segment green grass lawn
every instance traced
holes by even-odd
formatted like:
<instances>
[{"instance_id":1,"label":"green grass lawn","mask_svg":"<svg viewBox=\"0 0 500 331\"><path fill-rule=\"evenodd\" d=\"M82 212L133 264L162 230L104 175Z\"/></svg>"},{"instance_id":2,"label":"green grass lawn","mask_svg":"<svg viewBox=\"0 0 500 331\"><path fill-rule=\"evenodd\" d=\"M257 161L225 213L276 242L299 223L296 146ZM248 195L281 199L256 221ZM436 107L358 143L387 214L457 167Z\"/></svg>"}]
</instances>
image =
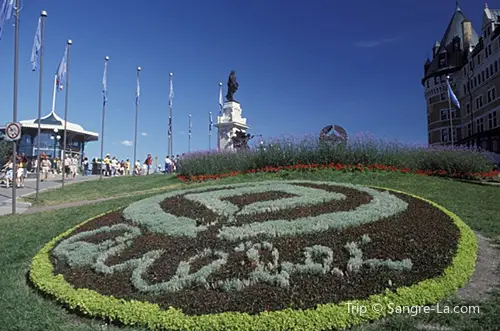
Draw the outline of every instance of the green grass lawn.
<instances>
[{"instance_id":1,"label":"green grass lawn","mask_svg":"<svg viewBox=\"0 0 500 331\"><path fill-rule=\"evenodd\" d=\"M31 203L35 206L48 205L54 205L83 200L93 200L138 192L142 192L150 190L160 190L172 185L182 183L175 176L165 175L153 175L149 176L129 176L106 178L102 181L94 180L71 184L66 186L62 189L58 188L40 192L39 197L39 201L35 201L35 195L23 198L23 200Z\"/></svg>"},{"instance_id":2,"label":"green grass lawn","mask_svg":"<svg viewBox=\"0 0 500 331\"><path fill-rule=\"evenodd\" d=\"M51 300L44 298L29 286L26 281L26 275L32 258L50 239L90 217L143 198L147 195L135 195L130 197L117 199L90 206L77 207L36 214L7 216L0 217L0 254L2 266L0 273L0 330L24 331L87 330L144 330L139 328L125 328L106 325L101 321L81 318L69 313ZM228 183L268 179L297 179L301 178L338 181L381 186L397 189L423 196L436 202L456 213L472 228L490 237L500 238L500 188L469 184L443 179L412 175L380 173L358 174L347 174L330 171L320 171L309 173L291 173L250 175L225 179L214 183ZM486 301L479 304L482 313L469 315L431 314L419 315L415 317L397 316L369 325L363 325L353 329L357 331L399 330L408 331L416 330L419 323L438 324L448 326L452 330L472 331L477 330L498 330L500 326L500 290L496 290ZM127 190L136 191L173 184L177 181L160 175L134 178L117 178L104 181L107 192L122 193ZM75 201L79 194L89 194L95 198L103 194L91 190L99 190L99 184L91 182L66 186L63 193L59 190L45 193L50 201L55 201L57 196L66 201ZM475 305L475 302L459 302L463 305Z\"/></svg>"}]
</instances>

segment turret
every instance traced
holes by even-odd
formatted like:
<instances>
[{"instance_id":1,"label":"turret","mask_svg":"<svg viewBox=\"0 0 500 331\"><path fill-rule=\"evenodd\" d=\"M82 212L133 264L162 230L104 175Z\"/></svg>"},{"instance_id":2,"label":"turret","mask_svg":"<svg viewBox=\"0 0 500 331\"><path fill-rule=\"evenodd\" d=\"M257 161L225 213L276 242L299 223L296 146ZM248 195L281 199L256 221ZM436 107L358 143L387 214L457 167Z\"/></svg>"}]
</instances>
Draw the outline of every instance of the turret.
<instances>
[{"instance_id":1,"label":"turret","mask_svg":"<svg viewBox=\"0 0 500 331\"><path fill-rule=\"evenodd\" d=\"M438 51L440 47L440 45L439 41L436 41L436 42L433 48L433 59L436 56Z\"/></svg>"},{"instance_id":2,"label":"turret","mask_svg":"<svg viewBox=\"0 0 500 331\"><path fill-rule=\"evenodd\" d=\"M425 61L424 68L424 75L426 75L429 68L430 68L431 62L429 58L427 56L427 60Z\"/></svg>"}]
</instances>

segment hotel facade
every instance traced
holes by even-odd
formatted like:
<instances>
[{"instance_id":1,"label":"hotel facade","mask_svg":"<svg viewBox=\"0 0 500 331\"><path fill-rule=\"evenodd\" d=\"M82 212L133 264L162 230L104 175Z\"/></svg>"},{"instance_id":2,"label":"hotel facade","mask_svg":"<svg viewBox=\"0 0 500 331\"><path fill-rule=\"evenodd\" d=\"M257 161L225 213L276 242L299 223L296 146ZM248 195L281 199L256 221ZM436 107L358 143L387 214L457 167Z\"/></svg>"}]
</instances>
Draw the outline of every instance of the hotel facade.
<instances>
[{"instance_id":1,"label":"hotel facade","mask_svg":"<svg viewBox=\"0 0 500 331\"><path fill-rule=\"evenodd\" d=\"M437 41L432 49L432 59L428 58L424 65L424 76L421 81L427 105L428 145L448 145L452 143L452 138L455 145L477 146L492 152L500 153L500 13L500 9L490 9L486 3L484 10L480 33L476 32L458 4L441 41ZM449 117L450 111L446 80L448 75L451 86L460 103L460 110L451 103L451 122Z\"/></svg>"}]
</instances>

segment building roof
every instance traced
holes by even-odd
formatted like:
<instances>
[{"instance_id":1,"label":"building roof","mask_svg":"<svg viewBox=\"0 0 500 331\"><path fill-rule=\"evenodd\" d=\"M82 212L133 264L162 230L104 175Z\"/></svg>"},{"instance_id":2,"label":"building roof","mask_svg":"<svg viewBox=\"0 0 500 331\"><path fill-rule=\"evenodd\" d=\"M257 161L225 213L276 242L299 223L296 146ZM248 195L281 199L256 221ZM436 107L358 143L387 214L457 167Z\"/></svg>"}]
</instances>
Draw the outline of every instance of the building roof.
<instances>
[{"instance_id":1,"label":"building roof","mask_svg":"<svg viewBox=\"0 0 500 331\"><path fill-rule=\"evenodd\" d=\"M464 41L463 22L468 20L458 5L457 6L440 42L436 42L434 46L437 49L435 55L431 61L430 66L426 61L425 68L425 76L422 81L422 85L426 78L438 72L452 72L464 65L467 60L467 55L469 52L469 47L464 47ZM470 46L475 47L481 39L472 27L472 32ZM446 54L446 66L442 68L439 64L439 54ZM459 40L459 51L453 46L455 40Z\"/></svg>"},{"instance_id":2,"label":"building roof","mask_svg":"<svg viewBox=\"0 0 500 331\"><path fill-rule=\"evenodd\" d=\"M440 43L440 51L445 48L453 42L454 38L459 37L461 41L461 47L463 50L463 31L462 24L464 21L468 21L461 9L458 5L448 25L446 30ZM472 32L471 45L476 45L479 40L479 37L475 30L472 27Z\"/></svg>"},{"instance_id":3,"label":"building roof","mask_svg":"<svg viewBox=\"0 0 500 331\"><path fill-rule=\"evenodd\" d=\"M500 9L490 9L486 3L485 6L485 14L487 18L495 23L499 23L500 21Z\"/></svg>"},{"instance_id":4,"label":"building roof","mask_svg":"<svg viewBox=\"0 0 500 331\"><path fill-rule=\"evenodd\" d=\"M52 130L56 128L59 130L64 130L64 119L60 118L53 110L49 114L41 118L40 119L40 125L41 129L48 130ZM84 130L82 126L68 121L66 125L67 131L87 136L87 139L91 141L98 139L99 134L94 132ZM24 128L38 128L38 119L31 119L29 120L24 120L20 121L21 127Z\"/></svg>"}]
</instances>

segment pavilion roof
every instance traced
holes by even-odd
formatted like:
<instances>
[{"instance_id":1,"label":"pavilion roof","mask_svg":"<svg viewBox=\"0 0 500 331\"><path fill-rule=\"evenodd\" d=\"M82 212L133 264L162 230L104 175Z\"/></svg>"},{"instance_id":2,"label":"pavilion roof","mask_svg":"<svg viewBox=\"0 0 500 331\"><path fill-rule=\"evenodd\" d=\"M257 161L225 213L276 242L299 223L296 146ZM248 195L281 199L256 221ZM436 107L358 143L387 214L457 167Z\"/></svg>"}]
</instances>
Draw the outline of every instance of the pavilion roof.
<instances>
[{"instance_id":1,"label":"pavilion roof","mask_svg":"<svg viewBox=\"0 0 500 331\"><path fill-rule=\"evenodd\" d=\"M41 129L46 130L52 130L57 128L59 130L64 130L64 119L60 118L53 110L49 114L41 118L40 119L40 125ZM82 126L78 124L72 123L68 121L66 125L66 131L81 134L87 136L92 140L97 140L100 134L93 132L84 130ZM38 128L38 119L32 119L26 120L19 121L22 128Z\"/></svg>"}]
</instances>

